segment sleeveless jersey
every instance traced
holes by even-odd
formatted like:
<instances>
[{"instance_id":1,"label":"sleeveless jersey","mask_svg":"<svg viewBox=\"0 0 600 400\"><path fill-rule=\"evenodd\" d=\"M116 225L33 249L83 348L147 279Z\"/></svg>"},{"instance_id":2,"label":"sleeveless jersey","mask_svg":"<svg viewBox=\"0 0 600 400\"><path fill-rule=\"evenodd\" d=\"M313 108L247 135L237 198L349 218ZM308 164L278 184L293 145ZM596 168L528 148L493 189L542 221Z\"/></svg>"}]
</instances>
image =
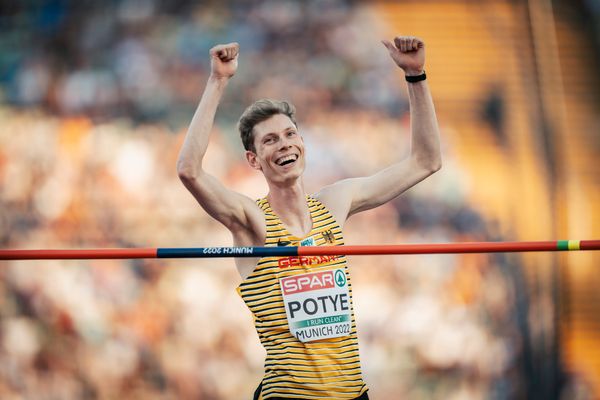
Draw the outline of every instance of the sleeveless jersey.
<instances>
[{"instance_id":1,"label":"sleeveless jersey","mask_svg":"<svg viewBox=\"0 0 600 400\"><path fill-rule=\"evenodd\" d=\"M364 393L367 388L362 378L355 321L352 303L352 292L345 256L301 256L297 257L262 257L254 270L236 289L252 313L259 338L266 351L265 370L261 391L262 399L281 398L322 399L326 398L353 399ZM344 304L349 305L347 331L343 336L310 341L301 341L291 333L281 281L293 277L329 274L333 274L347 284L348 301ZM302 238L291 235L271 208L266 198L256 201L265 214L267 229L265 246L343 245L343 238L341 229L333 217L321 202L310 196L306 197L312 220L312 228L308 235ZM322 296L319 305L325 306L326 296ZM329 303L330 310L334 303Z\"/></svg>"}]
</instances>

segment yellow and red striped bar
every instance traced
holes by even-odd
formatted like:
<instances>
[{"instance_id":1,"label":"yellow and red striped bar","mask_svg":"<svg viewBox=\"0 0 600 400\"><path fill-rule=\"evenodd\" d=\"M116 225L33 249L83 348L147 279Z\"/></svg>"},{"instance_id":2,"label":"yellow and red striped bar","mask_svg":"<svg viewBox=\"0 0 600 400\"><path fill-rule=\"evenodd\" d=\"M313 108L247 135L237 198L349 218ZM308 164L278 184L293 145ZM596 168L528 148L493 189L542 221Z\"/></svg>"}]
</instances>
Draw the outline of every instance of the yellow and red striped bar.
<instances>
[{"instance_id":1,"label":"yellow and red striped bar","mask_svg":"<svg viewBox=\"0 0 600 400\"><path fill-rule=\"evenodd\" d=\"M128 259L151 258L221 258L254 257L312 256L327 255L382 255L427 254L477 253L534 252L600 250L600 240L560 240L558 241L495 242L480 242L384 245L326 246L313 246L299 247L295 246L277 247L214 247L192 248L147 248L79 249L62 250L58 249L10 249L0 250L0 260L80 259Z\"/></svg>"}]
</instances>

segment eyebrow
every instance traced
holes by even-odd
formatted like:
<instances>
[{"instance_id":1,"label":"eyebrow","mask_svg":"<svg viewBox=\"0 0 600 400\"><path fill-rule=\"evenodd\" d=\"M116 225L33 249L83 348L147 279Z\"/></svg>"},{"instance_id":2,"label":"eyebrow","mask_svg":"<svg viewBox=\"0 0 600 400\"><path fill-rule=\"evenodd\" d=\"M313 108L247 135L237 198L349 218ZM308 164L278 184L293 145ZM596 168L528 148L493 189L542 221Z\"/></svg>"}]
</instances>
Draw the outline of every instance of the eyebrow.
<instances>
[{"instance_id":1,"label":"eyebrow","mask_svg":"<svg viewBox=\"0 0 600 400\"><path fill-rule=\"evenodd\" d=\"M288 126L288 127L282 130L281 132L286 132L290 130L296 130L298 129L294 126ZM263 138L265 138L271 135L277 135L277 132L269 132L265 134Z\"/></svg>"}]
</instances>

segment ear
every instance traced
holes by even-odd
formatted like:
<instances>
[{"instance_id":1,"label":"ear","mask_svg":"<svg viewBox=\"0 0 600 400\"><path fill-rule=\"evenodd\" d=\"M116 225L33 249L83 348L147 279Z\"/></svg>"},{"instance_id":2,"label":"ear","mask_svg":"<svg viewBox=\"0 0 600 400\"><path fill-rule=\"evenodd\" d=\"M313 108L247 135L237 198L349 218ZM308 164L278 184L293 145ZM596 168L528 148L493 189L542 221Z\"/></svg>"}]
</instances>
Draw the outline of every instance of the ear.
<instances>
[{"instance_id":1,"label":"ear","mask_svg":"<svg viewBox=\"0 0 600 400\"><path fill-rule=\"evenodd\" d=\"M245 154L247 160L250 166L254 169L258 170L262 170L262 169L259 162L258 161L256 153L255 153L251 151L246 151Z\"/></svg>"}]
</instances>

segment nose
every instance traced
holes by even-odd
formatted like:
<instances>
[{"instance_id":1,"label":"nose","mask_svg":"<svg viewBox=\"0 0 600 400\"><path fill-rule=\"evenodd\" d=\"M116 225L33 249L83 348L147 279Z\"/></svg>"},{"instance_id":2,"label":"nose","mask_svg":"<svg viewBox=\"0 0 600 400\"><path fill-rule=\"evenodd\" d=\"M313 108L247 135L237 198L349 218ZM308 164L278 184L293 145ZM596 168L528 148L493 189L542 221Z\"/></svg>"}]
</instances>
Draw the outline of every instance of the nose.
<instances>
[{"instance_id":1,"label":"nose","mask_svg":"<svg viewBox=\"0 0 600 400\"><path fill-rule=\"evenodd\" d=\"M286 149L291 148L291 139L285 135L284 134L280 142L280 149Z\"/></svg>"}]
</instances>

